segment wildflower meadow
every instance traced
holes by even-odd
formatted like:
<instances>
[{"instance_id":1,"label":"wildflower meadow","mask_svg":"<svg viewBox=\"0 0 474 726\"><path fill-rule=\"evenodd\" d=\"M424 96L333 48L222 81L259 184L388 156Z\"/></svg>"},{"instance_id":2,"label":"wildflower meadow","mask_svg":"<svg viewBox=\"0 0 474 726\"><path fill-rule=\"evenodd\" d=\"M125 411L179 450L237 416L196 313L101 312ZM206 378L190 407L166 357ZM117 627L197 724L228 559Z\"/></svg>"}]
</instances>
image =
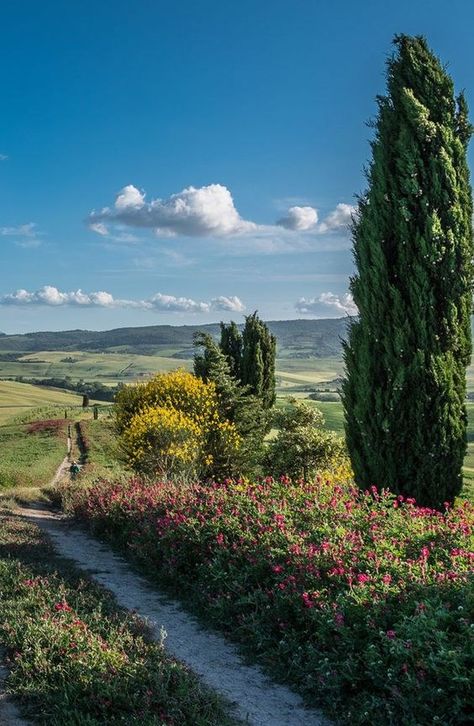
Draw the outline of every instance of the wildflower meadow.
<instances>
[{"instance_id":1,"label":"wildflower meadow","mask_svg":"<svg viewBox=\"0 0 474 726\"><path fill-rule=\"evenodd\" d=\"M256 482L240 481L183 486L160 482L146 485L137 478L125 483L101 482L77 498L76 511L95 531L131 553L150 576L166 584L198 612L250 649L275 676L289 680L311 703L321 704L341 721L353 724L469 723L473 705L474 628L469 617L473 605L471 545L474 509L468 502L439 511L417 505L415 501L374 487L362 492L347 481L347 472L341 471L330 479L320 476L313 482L266 478Z\"/></svg>"}]
</instances>

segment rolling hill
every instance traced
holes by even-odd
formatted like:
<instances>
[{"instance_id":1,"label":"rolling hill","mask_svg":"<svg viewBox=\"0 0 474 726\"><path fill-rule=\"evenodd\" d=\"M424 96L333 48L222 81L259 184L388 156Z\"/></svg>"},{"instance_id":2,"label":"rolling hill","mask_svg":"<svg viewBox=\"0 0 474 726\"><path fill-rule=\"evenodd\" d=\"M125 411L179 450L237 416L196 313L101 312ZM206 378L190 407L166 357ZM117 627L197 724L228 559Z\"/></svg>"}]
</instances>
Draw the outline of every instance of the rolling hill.
<instances>
[{"instance_id":1,"label":"rolling hill","mask_svg":"<svg viewBox=\"0 0 474 726\"><path fill-rule=\"evenodd\" d=\"M163 354L179 358L188 358L192 353L193 336L198 331L204 331L217 336L220 330L218 322L199 326L178 326L164 325L121 328L103 331L74 330L57 332L36 332L18 335L0 335L0 358L4 360L12 359L17 354L33 353L39 351L72 351L138 353L145 355ZM345 336L348 318L335 319L269 321L268 325L277 338L280 357L318 357L339 356L341 351L341 339ZM163 348L167 349L168 353L163 353Z\"/></svg>"}]
</instances>

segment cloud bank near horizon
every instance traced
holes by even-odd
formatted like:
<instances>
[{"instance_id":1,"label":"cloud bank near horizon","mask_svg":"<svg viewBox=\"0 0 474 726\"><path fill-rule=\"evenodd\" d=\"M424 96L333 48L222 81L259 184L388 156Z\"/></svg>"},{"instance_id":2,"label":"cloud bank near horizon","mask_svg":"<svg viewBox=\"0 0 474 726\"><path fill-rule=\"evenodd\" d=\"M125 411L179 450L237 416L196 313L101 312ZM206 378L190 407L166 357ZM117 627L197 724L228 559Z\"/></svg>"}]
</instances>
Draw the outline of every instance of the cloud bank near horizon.
<instances>
[{"instance_id":1,"label":"cloud bank near horizon","mask_svg":"<svg viewBox=\"0 0 474 726\"><path fill-rule=\"evenodd\" d=\"M208 313L216 311L242 313L245 309L243 302L236 296L221 296L213 298L209 301L196 301L190 298L164 294L159 292L144 300L135 300L114 298L109 292L99 291L87 293L79 289L75 291L64 292L53 286L47 285L36 291L31 292L21 288L15 292L0 297L0 306L39 306L62 307L97 308L115 309L120 308L128 308L164 312Z\"/></svg>"},{"instance_id":2,"label":"cloud bank near horizon","mask_svg":"<svg viewBox=\"0 0 474 726\"><path fill-rule=\"evenodd\" d=\"M99 211L92 211L86 220L90 229L103 237L111 235L110 227L117 225L139 229L152 229L157 237L202 237L221 238L249 236L253 234L302 233L325 234L348 227L356 209L349 204L341 203L320 222L317 209L311 206L291 206L285 215L272 225L264 225L243 218L237 210L230 190L222 184L212 184L200 187L189 186L165 199L157 198L147 202L146 194L130 183L123 188L116 197L113 207L106 207Z\"/></svg>"}]
</instances>

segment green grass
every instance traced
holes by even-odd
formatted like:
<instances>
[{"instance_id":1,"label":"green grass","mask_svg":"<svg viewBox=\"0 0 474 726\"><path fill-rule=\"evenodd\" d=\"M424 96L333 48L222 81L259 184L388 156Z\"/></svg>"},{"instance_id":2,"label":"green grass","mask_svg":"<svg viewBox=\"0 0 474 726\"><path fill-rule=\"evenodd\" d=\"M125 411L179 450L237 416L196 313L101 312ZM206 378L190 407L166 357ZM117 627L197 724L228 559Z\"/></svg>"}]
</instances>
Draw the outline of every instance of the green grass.
<instances>
[{"instance_id":1,"label":"green grass","mask_svg":"<svg viewBox=\"0 0 474 726\"><path fill-rule=\"evenodd\" d=\"M161 645L149 640L147 626L136 617L118 608L111 595L82 577L71 563L57 557L48 541L38 528L12 515L3 515L0 524L0 645L7 649L10 671L6 689L17 699L23 714L43 726L118 724L157 726L172 724L183 726L231 726L237 722L228 716L228 709L221 699L204 687L184 666L168 656Z\"/></svg>"},{"instance_id":2,"label":"green grass","mask_svg":"<svg viewBox=\"0 0 474 726\"><path fill-rule=\"evenodd\" d=\"M57 430L47 430L34 432L30 431L30 424L18 423L0 426L0 488L27 487L39 487L47 485L55 473L66 453L67 421L63 421Z\"/></svg>"},{"instance_id":3,"label":"green grass","mask_svg":"<svg viewBox=\"0 0 474 726\"><path fill-rule=\"evenodd\" d=\"M82 470L79 480L81 486L86 487L100 478L119 479L125 476L131 476L132 473L121 458L117 443L113 420L110 416L103 415L97 420L83 420L81 425L88 442L87 462ZM73 444L72 458L80 459L77 446ZM61 495L66 506L65 490Z\"/></svg>"},{"instance_id":4,"label":"green grass","mask_svg":"<svg viewBox=\"0 0 474 726\"><path fill-rule=\"evenodd\" d=\"M67 392L54 389L44 388L22 383L11 381L0 381L0 425L15 416L15 417L33 408L52 406L59 406L64 414L64 409L74 407L81 406L82 402L82 396Z\"/></svg>"}]
</instances>

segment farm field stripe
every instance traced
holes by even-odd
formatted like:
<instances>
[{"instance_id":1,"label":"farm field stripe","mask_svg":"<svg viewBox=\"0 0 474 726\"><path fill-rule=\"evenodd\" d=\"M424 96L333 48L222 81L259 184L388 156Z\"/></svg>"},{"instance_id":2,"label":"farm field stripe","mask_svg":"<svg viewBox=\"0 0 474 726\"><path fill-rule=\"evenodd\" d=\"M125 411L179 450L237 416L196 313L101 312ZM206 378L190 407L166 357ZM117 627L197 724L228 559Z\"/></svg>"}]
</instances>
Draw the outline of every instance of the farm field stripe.
<instances>
[{"instance_id":1,"label":"farm field stripe","mask_svg":"<svg viewBox=\"0 0 474 726\"><path fill-rule=\"evenodd\" d=\"M149 622L156 640L160 640L162 627L166 632L165 649L174 657L187 665L210 687L235 704L236 715L252 726L329 726L330 722L318 711L305 708L301 698L286 687L272 683L257 666L245 666L234 647L217 634L201 627L196 619L184 612L178 604L149 587L142 578L133 573L125 561L100 542L71 524L64 516L55 514L47 510L26 508L19 510L22 516L36 524L51 537L54 546L60 555L72 560L93 579L113 593L121 606L134 611Z\"/></svg>"}]
</instances>

